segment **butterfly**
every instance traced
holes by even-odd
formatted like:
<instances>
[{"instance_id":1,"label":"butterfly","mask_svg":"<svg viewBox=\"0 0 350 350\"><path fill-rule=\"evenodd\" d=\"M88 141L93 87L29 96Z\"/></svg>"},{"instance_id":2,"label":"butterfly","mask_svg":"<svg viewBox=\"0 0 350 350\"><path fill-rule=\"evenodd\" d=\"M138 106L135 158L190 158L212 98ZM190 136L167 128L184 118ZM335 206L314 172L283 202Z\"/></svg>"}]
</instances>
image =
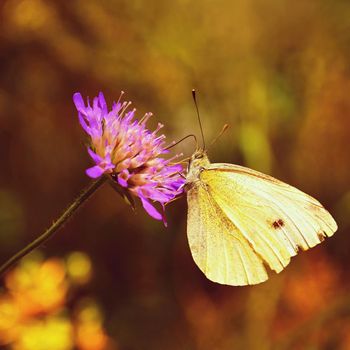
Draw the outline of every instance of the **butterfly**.
<instances>
[{"instance_id":1,"label":"butterfly","mask_svg":"<svg viewBox=\"0 0 350 350\"><path fill-rule=\"evenodd\" d=\"M185 189L187 193L188 213L187 230L189 245L195 262L208 279L223 284L236 286L257 284L266 281L268 277L265 265L278 273L288 265L291 258L297 254L299 249L306 250L322 242L324 238L332 236L337 229L337 224L330 214L317 200L294 187L265 174L242 166L222 163L210 163L205 150L198 148L189 160Z\"/></svg>"},{"instance_id":2,"label":"butterfly","mask_svg":"<svg viewBox=\"0 0 350 350\"><path fill-rule=\"evenodd\" d=\"M205 148L197 148L189 161L184 188L187 194L188 211L187 232L190 249L195 262L208 279L221 284L238 286L258 284L268 279L266 267L279 273L289 264L291 258L297 254L299 249L306 250L322 242L324 238L332 236L337 229L337 224L330 214L317 200L296 188L265 174L242 166L222 163L210 163ZM200 121L194 90L193 95Z\"/></svg>"}]
</instances>

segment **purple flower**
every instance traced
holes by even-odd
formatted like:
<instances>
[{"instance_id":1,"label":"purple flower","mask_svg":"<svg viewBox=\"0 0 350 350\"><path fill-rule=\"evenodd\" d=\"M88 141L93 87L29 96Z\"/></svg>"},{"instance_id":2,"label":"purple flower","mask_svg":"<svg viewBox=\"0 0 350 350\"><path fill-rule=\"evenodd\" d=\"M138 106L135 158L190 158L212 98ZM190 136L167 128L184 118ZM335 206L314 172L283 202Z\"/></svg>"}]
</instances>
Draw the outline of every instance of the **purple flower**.
<instances>
[{"instance_id":1,"label":"purple flower","mask_svg":"<svg viewBox=\"0 0 350 350\"><path fill-rule=\"evenodd\" d=\"M147 112L140 121L134 119L135 109L127 111L131 103L119 101L113 104L112 108L109 112L103 94L100 92L98 97L94 97L92 107L88 99L86 107L80 92L73 95L73 100L78 111L79 120L82 127L91 138L91 144L87 151L96 165L86 170L87 175L92 178L97 178L104 174L108 174L123 188L135 196L139 197L144 208L150 216L158 220L164 220L164 205L182 192L184 180L180 174L183 169L181 165L171 163L177 156L166 160L160 155L168 153L165 147L165 135L157 136L157 132L164 126L159 123L156 130L152 132L146 128L146 123L152 114ZM152 202L159 202L162 207L162 214L153 206Z\"/></svg>"}]
</instances>

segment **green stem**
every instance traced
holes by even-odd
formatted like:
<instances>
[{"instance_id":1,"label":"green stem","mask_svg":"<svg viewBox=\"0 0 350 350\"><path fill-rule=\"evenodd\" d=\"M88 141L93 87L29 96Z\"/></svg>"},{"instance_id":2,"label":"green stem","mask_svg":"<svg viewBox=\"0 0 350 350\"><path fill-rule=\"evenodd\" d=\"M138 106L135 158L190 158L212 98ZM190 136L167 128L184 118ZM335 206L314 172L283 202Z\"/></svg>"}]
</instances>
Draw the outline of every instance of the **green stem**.
<instances>
[{"instance_id":1,"label":"green stem","mask_svg":"<svg viewBox=\"0 0 350 350\"><path fill-rule=\"evenodd\" d=\"M80 207L83 203L87 201L96 190L105 182L107 178L103 176L92 183L86 188L84 189L78 197L48 229L40 236L30 243L25 247L5 262L0 268L0 276L2 276L5 272L22 258L35 249L54 235L73 215Z\"/></svg>"}]
</instances>

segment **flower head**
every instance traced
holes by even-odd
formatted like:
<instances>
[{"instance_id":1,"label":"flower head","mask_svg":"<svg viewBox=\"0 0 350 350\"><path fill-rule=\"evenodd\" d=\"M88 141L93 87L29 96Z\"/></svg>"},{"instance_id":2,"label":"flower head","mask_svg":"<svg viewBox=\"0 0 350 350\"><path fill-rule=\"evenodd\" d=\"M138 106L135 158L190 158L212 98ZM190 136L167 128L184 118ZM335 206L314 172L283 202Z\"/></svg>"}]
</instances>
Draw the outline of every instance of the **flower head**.
<instances>
[{"instance_id":1,"label":"flower head","mask_svg":"<svg viewBox=\"0 0 350 350\"><path fill-rule=\"evenodd\" d=\"M87 175L92 178L97 178L104 174L108 174L122 187L127 190L133 195L139 197L146 212L157 220L164 220L164 216L156 210L151 201L159 202L164 210L164 205L181 193L184 181L180 173L183 169L180 164L172 164L172 160L178 156L166 159L161 156L169 152L165 147L165 135L157 136L158 131L163 127L160 123L153 133L146 128L146 123L152 114L147 112L140 121L134 119L136 109L127 111L131 102L121 102L119 97L118 102L113 104L112 108L109 112L104 95L100 92L99 96L94 98L91 106L88 99L86 107L80 92L73 95L73 100L78 111L79 120L82 127L91 138L91 142L88 152L96 165L86 170Z\"/></svg>"}]
</instances>

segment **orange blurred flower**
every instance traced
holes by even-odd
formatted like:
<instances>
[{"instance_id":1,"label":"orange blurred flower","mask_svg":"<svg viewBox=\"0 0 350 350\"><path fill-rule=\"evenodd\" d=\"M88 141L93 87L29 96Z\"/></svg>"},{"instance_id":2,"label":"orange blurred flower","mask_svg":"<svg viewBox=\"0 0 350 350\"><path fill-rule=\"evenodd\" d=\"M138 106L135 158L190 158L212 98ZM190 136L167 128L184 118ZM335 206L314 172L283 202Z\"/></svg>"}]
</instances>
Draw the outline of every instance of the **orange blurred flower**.
<instances>
[{"instance_id":1,"label":"orange blurred flower","mask_svg":"<svg viewBox=\"0 0 350 350\"><path fill-rule=\"evenodd\" d=\"M315 251L309 253L308 259L304 258L299 259L300 266L295 265L284 285L281 297L279 311L276 316L273 329L277 337L281 337L302 323L307 321L327 308L327 305L337 299L342 290L341 277L338 269L332 261L324 254ZM283 318L281 313L283 311Z\"/></svg>"},{"instance_id":2,"label":"orange blurred flower","mask_svg":"<svg viewBox=\"0 0 350 350\"><path fill-rule=\"evenodd\" d=\"M73 287L88 282L91 276L91 262L86 254L79 252L73 252L65 261L57 258L52 258L45 261L31 258L24 259L20 265L8 273L5 278L6 289L0 296L0 345L9 345L11 350L70 350L74 349L83 350L105 350L111 343L103 327L103 316L93 301L83 307L74 305L71 310L65 307L67 294L72 291Z\"/></svg>"},{"instance_id":3,"label":"orange blurred flower","mask_svg":"<svg viewBox=\"0 0 350 350\"><path fill-rule=\"evenodd\" d=\"M315 258L312 263L304 264L301 270L294 274L286 283L284 294L284 300L299 317L304 316L308 316L319 310L326 305L328 300L329 300L339 292L339 275L335 266L329 261L325 255L318 254L317 256L314 252Z\"/></svg>"},{"instance_id":4,"label":"orange blurred flower","mask_svg":"<svg viewBox=\"0 0 350 350\"><path fill-rule=\"evenodd\" d=\"M102 323L103 319L101 313L99 309L93 300L84 300L79 307L77 312L75 325L76 339L76 344L80 350L102 350L106 348L108 342L108 338L103 328Z\"/></svg>"},{"instance_id":5,"label":"orange blurred flower","mask_svg":"<svg viewBox=\"0 0 350 350\"><path fill-rule=\"evenodd\" d=\"M68 284L66 279L66 275L64 263L58 259L50 259L43 262L28 262L22 266L11 271L6 277L5 284L10 294L18 308L21 318L38 314L51 312L64 305Z\"/></svg>"}]
</instances>

